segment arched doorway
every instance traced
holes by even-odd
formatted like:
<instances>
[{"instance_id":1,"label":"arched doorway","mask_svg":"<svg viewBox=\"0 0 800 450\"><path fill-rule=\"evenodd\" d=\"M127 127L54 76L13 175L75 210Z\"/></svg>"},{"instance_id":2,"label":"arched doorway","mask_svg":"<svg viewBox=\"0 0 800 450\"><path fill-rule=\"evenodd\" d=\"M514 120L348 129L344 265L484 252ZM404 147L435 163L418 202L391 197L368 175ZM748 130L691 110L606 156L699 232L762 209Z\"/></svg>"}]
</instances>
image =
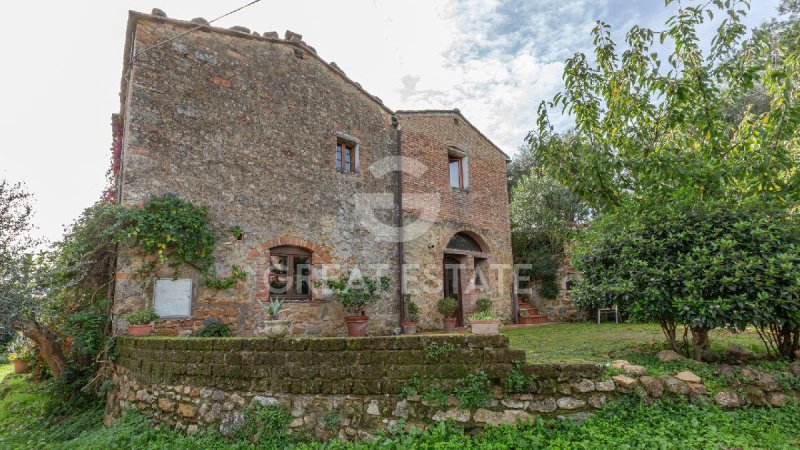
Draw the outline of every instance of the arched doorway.
<instances>
[{"instance_id":1,"label":"arched doorway","mask_svg":"<svg viewBox=\"0 0 800 450\"><path fill-rule=\"evenodd\" d=\"M443 252L443 296L450 296L457 300L458 307L456 312L457 326L465 326L465 301L469 300L464 288L471 283L478 284L485 283L486 278L483 273L483 269L488 263L489 254L485 252L485 246L481 245L475 237L465 232L460 232L453 235Z\"/></svg>"}]
</instances>

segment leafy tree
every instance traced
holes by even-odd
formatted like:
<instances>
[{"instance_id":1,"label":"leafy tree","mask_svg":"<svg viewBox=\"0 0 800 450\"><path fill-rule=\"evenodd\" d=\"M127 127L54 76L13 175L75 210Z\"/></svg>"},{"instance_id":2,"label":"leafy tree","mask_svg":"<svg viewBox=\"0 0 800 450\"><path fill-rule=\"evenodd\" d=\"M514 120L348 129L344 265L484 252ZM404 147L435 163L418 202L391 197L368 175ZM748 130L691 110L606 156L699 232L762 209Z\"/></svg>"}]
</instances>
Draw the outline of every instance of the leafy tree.
<instances>
[{"instance_id":1,"label":"leafy tree","mask_svg":"<svg viewBox=\"0 0 800 450\"><path fill-rule=\"evenodd\" d=\"M53 374L57 376L65 369L66 361L53 333L40 320L45 302L43 294L37 287L37 271L40 261L34 254L35 247L41 243L33 239L30 234L32 228L31 219L32 213L31 194L27 192L21 184L11 184L4 180L0 180L0 330L5 334L15 331L19 331L38 345L43 358L50 367Z\"/></svg>"},{"instance_id":2,"label":"leafy tree","mask_svg":"<svg viewBox=\"0 0 800 450\"><path fill-rule=\"evenodd\" d=\"M611 212L630 199L655 198L691 198L698 201L714 198L741 199L752 196L775 198L783 202L797 201L799 177L796 168L798 153L797 138L800 121L797 85L794 79L798 69L797 47L771 39L770 33L760 29L747 41L747 28L740 23L747 2L714 0L710 5L680 7L677 14L667 20L665 30L658 31L636 26L626 34L627 48L621 54L611 37L609 25L599 21L593 32L595 45L594 62L580 52L568 60L564 72L565 89L548 106L561 108L575 117L575 131L569 141L541 147L539 157L551 174L598 207ZM766 111L749 110L738 120L731 120L730 108L739 103L757 87L762 87L770 105ZM704 52L696 29L721 11L723 17L708 51ZM533 135L547 141L554 133L547 114L548 104L542 103L537 128ZM666 57L657 47L668 49Z\"/></svg>"},{"instance_id":3,"label":"leafy tree","mask_svg":"<svg viewBox=\"0 0 800 450\"><path fill-rule=\"evenodd\" d=\"M571 234L571 225L585 221L589 215L588 207L567 188L546 174L534 169L526 176L520 179L514 189L510 209L513 251L519 261L532 265L528 274L529 278L543 281L542 295L551 299L558 294L558 287L555 281L556 273L564 255L565 246Z\"/></svg>"},{"instance_id":4,"label":"leafy tree","mask_svg":"<svg viewBox=\"0 0 800 450\"><path fill-rule=\"evenodd\" d=\"M676 347L675 324L686 324L693 335L693 356L700 358L708 343L708 329L742 325L745 309L776 352L787 356L797 331L793 316L798 300L780 267L793 267L790 259L778 265L779 258L789 258L792 242L782 227L793 229L791 220L777 220L770 231L781 238L771 248L759 250L737 244L747 237L731 225L749 224L755 230L767 229L763 218L787 215L796 208L800 188L798 132L800 117L797 85L798 61L796 23L797 1L783 2L790 18L756 29L751 38L741 20L749 4L742 0L713 0L699 6L682 6L661 31L634 26L625 37L627 48L621 52L611 37L609 25L599 21L593 32L595 48L593 60L580 52L568 60L564 72L565 89L549 104L541 104L537 128L530 137L550 144L536 147L541 167L605 214L577 249L576 265L590 276L580 283L576 295L584 306L627 305L630 314L660 322L671 344ZM566 139L556 139L548 117L548 107L558 107L575 117L575 128ZM697 29L718 15L722 17L709 46L701 42ZM742 271L757 273L761 278L750 278L751 288L745 290ZM768 210L755 213L746 204L768 205ZM744 267L736 266L735 253L748 258ZM780 302L770 289L780 284ZM775 309L777 303L784 304L782 312Z\"/></svg>"},{"instance_id":5,"label":"leafy tree","mask_svg":"<svg viewBox=\"0 0 800 450\"><path fill-rule=\"evenodd\" d=\"M612 214L598 220L582 238L573 260L585 278L571 294L578 306L593 308L616 304L635 319L658 321L673 349L681 350L676 331L679 325L684 325L693 337L690 355L700 361L709 348L708 331L715 328L743 329L748 323L755 326L771 353L791 359L797 349L800 328L800 220L782 208L763 204L733 205L722 203L671 203L658 205L644 204L626 206L624 214ZM685 332L684 348L688 350Z\"/></svg>"}]
</instances>

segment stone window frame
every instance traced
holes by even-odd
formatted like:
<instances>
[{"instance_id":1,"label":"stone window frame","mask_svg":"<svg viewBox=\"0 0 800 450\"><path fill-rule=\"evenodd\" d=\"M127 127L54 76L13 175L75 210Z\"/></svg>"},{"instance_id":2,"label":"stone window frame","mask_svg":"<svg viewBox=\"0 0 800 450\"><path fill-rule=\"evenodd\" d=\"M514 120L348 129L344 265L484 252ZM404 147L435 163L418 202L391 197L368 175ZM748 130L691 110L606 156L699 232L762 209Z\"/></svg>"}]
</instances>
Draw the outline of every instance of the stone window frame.
<instances>
[{"instance_id":1,"label":"stone window frame","mask_svg":"<svg viewBox=\"0 0 800 450\"><path fill-rule=\"evenodd\" d=\"M469 158L467 153L463 150L454 146L448 146L447 150L448 160L448 183L451 189L466 192L468 192L470 187L469 166ZM453 185L450 172L450 164L455 161L458 161L459 179L458 186Z\"/></svg>"},{"instance_id":2,"label":"stone window frame","mask_svg":"<svg viewBox=\"0 0 800 450\"><path fill-rule=\"evenodd\" d=\"M337 172L350 175L359 175L361 172L361 158L360 151L361 143L359 139L349 134L341 132L335 132L336 142L336 149L334 159L334 167L336 168ZM343 150L347 144L348 145L352 146L353 151L352 151L350 168L346 171L343 166L344 162L344 154Z\"/></svg>"},{"instance_id":3,"label":"stone window frame","mask_svg":"<svg viewBox=\"0 0 800 450\"><path fill-rule=\"evenodd\" d=\"M312 299L312 280L313 258L313 252L303 247L292 245L280 245L269 249L270 258L267 275L270 278L272 269L271 258L285 256L287 260L287 285L289 289L286 294L275 294L274 297L292 301L307 301ZM300 257L307 258L309 262L308 267L308 275L307 279L308 287L308 294L298 294L294 292L296 286L296 282L294 270L294 257ZM269 297L273 297L268 280Z\"/></svg>"}]
</instances>

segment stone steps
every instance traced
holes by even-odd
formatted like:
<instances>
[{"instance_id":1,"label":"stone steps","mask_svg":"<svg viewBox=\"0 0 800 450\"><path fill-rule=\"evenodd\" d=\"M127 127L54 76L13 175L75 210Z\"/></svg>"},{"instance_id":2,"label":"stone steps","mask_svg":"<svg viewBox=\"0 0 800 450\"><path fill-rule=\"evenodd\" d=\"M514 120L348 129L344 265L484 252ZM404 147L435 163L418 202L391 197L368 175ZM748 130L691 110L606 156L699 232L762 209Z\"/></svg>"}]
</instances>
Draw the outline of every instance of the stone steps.
<instances>
[{"instance_id":1,"label":"stone steps","mask_svg":"<svg viewBox=\"0 0 800 450\"><path fill-rule=\"evenodd\" d=\"M516 323L525 325L540 324L548 322L547 316L540 313L537 307L533 307L527 302L520 302L518 305L518 319Z\"/></svg>"}]
</instances>

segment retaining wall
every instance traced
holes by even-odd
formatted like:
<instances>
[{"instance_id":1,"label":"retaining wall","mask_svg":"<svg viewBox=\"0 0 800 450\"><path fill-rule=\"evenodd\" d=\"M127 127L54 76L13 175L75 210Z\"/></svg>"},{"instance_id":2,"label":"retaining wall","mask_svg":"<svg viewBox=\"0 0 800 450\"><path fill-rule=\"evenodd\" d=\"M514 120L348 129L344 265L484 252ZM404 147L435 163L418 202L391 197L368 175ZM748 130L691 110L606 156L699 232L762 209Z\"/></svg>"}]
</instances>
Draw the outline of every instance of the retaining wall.
<instances>
[{"instance_id":1,"label":"retaining wall","mask_svg":"<svg viewBox=\"0 0 800 450\"><path fill-rule=\"evenodd\" d=\"M403 420L407 427L423 427L441 420L452 420L469 429L543 416L586 416L588 412L605 404L612 396L635 392L649 399L667 396L695 398L707 394L703 381L685 382L672 376L659 377L645 376L646 368L618 366L627 374L608 379L603 364L524 364L524 351L509 349L505 336L432 335L354 338L218 338L120 337L117 341L117 358L113 376L114 386L107 398L105 418L108 425L126 409L134 408L160 422L190 432L207 427L217 427L225 435L244 425L247 411L254 403L278 405L292 413L292 430L324 440L334 435L343 439L367 439L376 429L385 429ZM480 406L465 407L458 394L469 374L486 373L485 400ZM760 374L754 378L765 402L778 407L796 394L783 395L778 384ZM715 400L724 407L757 404L731 390ZM514 393L502 391L504 377L512 372L525 377L520 389ZM425 394L436 391L447 393L436 396Z\"/></svg>"}]
</instances>

